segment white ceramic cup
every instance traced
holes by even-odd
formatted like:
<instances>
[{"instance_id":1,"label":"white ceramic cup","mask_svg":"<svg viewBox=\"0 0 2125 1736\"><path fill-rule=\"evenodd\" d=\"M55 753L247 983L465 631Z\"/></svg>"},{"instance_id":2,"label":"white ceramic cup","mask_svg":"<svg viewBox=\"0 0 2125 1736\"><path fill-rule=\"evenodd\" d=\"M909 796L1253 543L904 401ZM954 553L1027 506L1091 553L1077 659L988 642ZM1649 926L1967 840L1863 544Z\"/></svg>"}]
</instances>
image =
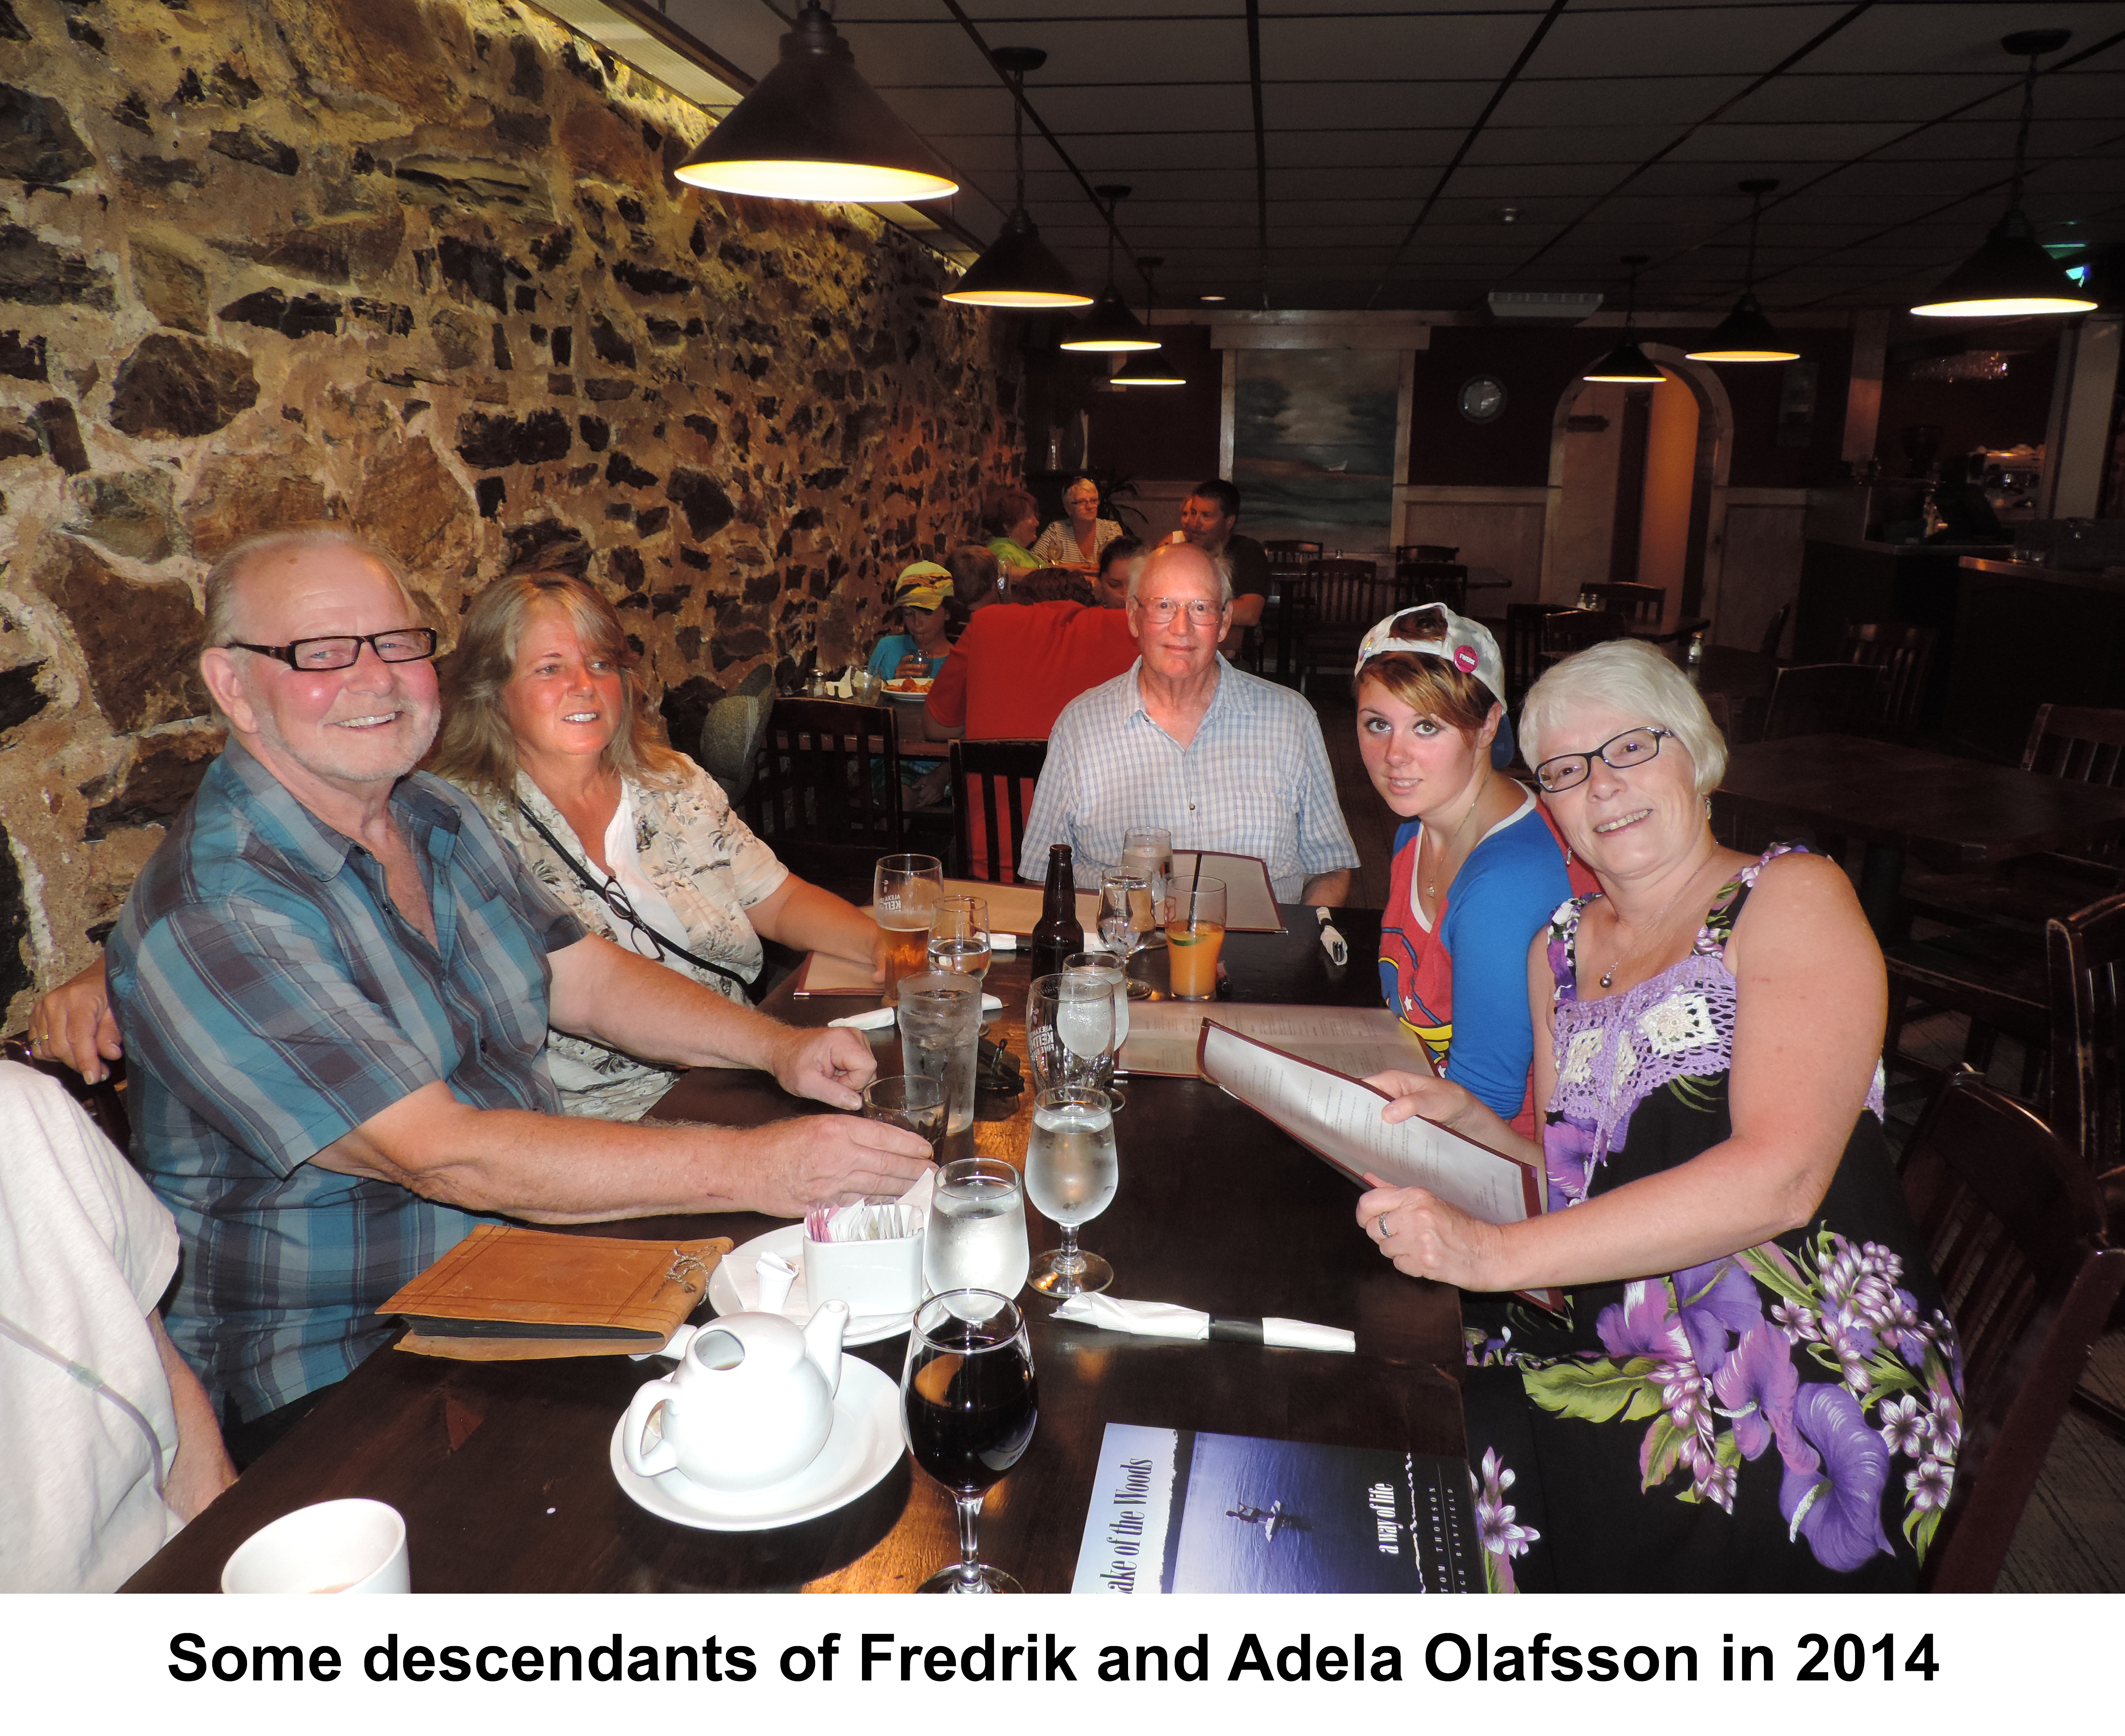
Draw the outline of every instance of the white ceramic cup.
<instances>
[{"instance_id":1,"label":"white ceramic cup","mask_svg":"<svg viewBox=\"0 0 2125 1736\"><path fill-rule=\"evenodd\" d=\"M398 1511L383 1502L352 1498L315 1504L292 1512L253 1534L230 1556L223 1570L220 1586L224 1593L404 1593L411 1592L405 1523Z\"/></svg>"}]
</instances>

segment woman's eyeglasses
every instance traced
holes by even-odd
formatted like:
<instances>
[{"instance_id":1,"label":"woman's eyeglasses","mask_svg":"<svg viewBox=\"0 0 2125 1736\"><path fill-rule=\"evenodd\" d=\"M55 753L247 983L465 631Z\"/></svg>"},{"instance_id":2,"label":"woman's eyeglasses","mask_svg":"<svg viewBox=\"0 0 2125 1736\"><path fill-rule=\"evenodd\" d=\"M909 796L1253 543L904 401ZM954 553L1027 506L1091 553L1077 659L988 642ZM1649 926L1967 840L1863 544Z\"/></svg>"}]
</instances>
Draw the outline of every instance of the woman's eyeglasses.
<instances>
[{"instance_id":1,"label":"woman's eyeglasses","mask_svg":"<svg viewBox=\"0 0 2125 1736\"><path fill-rule=\"evenodd\" d=\"M609 880L597 889L599 896L613 915L634 931L651 950L644 953L640 944L630 948L657 962L666 962L666 948L657 932L642 920L617 880Z\"/></svg>"},{"instance_id":2,"label":"woman's eyeglasses","mask_svg":"<svg viewBox=\"0 0 2125 1736\"><path fill-rule=\"evenodd\" d=\"M1661 740L1673 733L1656 727L1643 727L1621 733L1592 750L1551 757L1534 768L1534 774L1543 792L1553 794L1584 783L1590 774L1592 761L1596 758L1614 769L1627 769L1645 764L1658 755Z\"/></svg>"}]
</instances>

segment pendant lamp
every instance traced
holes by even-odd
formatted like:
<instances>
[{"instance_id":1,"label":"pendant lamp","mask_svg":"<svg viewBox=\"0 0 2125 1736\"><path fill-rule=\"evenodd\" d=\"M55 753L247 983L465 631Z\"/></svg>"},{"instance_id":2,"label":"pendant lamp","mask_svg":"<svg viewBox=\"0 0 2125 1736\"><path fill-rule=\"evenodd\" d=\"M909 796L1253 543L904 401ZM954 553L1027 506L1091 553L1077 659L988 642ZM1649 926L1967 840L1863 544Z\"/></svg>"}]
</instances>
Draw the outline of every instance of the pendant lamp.
<instances>
[{"instance_id":1,"label":"pendant lamp","mask_svg":"<svg viewBox=\"0 0 2125 1736\"><path fill-rule=\"evenodd\" d=\"M1044 64L1046 52L1037 49L1006 47L995 49L991 58L1009 80L1013 96L1015 189L1014 207L997 238L941 299L959 304L1022 309L1086 307L1093 299L1079 291L1069 271L1039 238L1036 226L1025 209L1023 129L1025 75Z\"/></svg>"},{"instance_id":2,"label":"pendant lamp","mask_svg":"<svg viewBox=\"0 0 2125 1736\"><path fill-rule=\"evenodd\" d=\"M1175 365L1165 360L1163 346L1157 352L1140 351L1129 355L1119 369L1110 378L1110 384L1126 387L1184 386L1189 383ZM1155 305L1155 289L1151 274L1165 263L1163 256L1143 256L1135 261L1147 285L1146 327L1149 327Z\"/></svg>"},{"instance_id":3,"label":"pendant lamp","mask_svg":"<svg viewBox=\"0 0 2125 1736\"><path fill-rule=\"evenodd\" d=\"M1753 196L1743 294L1729 315L1715 328L1705 345L1686 352L1692 360L1724 363L1788 361L1799 359L1798 353L1783 339L1763 311L1753 291L1758 230L1763 196L1778 187L1776 179L1753 179L1740 182L1740 190Z\"/></svg>"},{"instance_id":4,"label":"pendant lamp","mask_svg":"<svg viewBox=\"0 0 2125 1736\"><path fill-rule=\"evenodd\" d=\"M1586 381L1633 383L1660 383L1666 377L1658 366L1644 355L1635 338L1635 282L1639 269L1649 260L1649 255L1622 256L1621 262L1629 268L1627 311L1623 341L1586 371L1582 377Z\"/></svg>"},{"instance_id":5,"label":"pendant lamp","mask_svg":"<svg viewBox=\"0 0 2125 1736\"><path fill-rule=\"evenodd\" d=\"M2028 59L2008 209L1981 248L1939 285L1930 298L1910 310L1920 316L2000 318L2086 312L2096 307L2037 241L2020 205L2027 140L2032 120L2038 57L2064 47L2071 32L2054 29L2016 32L2001 40L2005 53Z\"/></svg>"},{"instance_id":6,"label":"pendant lamp","mask_svg":"<svg viewBox=\"0 0 2125 1736\"><path fill-rule=\"evenodd\" d=\"M1102 185L1093 190L1107 200L1108 253L1106 285L1088 312L1072 325L1058 346L1066 350L1097 353L1157 350L1162 346L1135 317L1122 297L1114 281L1113 260L1115 236L1114 209L1120 200L1128 196L1131 188L1125 186Z\"/></svg>"},{"instance_id":7,"label":"pendant lamp","mask_svg":"<svg viewBox=\"0 0 2125 1736\"><path fill-rule=\"evenodd\" d=\"M916 202L956 192L957 182L942 158L888 107L855 69L850 49L817 0L809 0L781 40L781 60L673 172L681 181L715 191L811 202Z\"/></svg>"}]
</instances>

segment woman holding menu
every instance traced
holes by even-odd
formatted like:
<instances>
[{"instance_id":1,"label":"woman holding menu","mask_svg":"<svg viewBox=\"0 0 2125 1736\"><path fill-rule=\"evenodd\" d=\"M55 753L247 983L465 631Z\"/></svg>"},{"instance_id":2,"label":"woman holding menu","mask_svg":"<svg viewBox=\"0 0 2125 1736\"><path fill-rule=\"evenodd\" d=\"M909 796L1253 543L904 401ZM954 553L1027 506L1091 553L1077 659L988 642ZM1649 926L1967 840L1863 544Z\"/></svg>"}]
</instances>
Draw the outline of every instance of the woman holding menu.
<instances>
[{"instance_id":1,"label":"woman holding menu","mask_svg":"<svg viewBox=\"0 0 2125 1736\"><path fill-rule=\"evenodd\" d=\"M1592 891L1591 876L1570 878L1567 855L1532 793L1500 769L1512 759L1513 737L1502 703L1503 673L1495 640L1483 626L1435 604L1382 620L1362 642L1354 685L1361 757L1377 791L1404 823L1397 835L1388 903L1382 920L1379 967L1385 1002L1429 1047L1442 1071L1527 1137L1534 1132L1529 1070L1534 1044L1524 988L1528 943L1572 891Z\"/></svg>"},{"instance_id":2,"label":"woman holding menu","mask_svg":"<svg viewBox=\"0 0 2125 1736\"><path fill-rule=\"evenodd\" d=\"M1961 1356L1883 1146L1879 1057L1886 997L1882 958L1848 882L1835 864L1781 845L1755 859L1720 847L1709 831L1707 797L1724 769L1725 747L1694 689L1651 648L1624 640L1560 663L1529 693L1521 731L1546 805L1600 891L1564 904L1527 958L1542 1140L1524 1138L1460 1084L1397 1073L1374 1080L1398 1094L1388 1118L1420 1114L1547 1169L1548 1215L1501 1227L1472 1221L1421 1189L1374 1188L1359 1202L1359 1222L1400 1270L1492 1294L1558 1286L1569 1293L1562 1319L1494 1301L1471 1306L1466 1409L1479 1525L1494 1584L1576 1590L1909 1589L1948 1498L1961 1430Z\"/></svg>"}]
</instances>

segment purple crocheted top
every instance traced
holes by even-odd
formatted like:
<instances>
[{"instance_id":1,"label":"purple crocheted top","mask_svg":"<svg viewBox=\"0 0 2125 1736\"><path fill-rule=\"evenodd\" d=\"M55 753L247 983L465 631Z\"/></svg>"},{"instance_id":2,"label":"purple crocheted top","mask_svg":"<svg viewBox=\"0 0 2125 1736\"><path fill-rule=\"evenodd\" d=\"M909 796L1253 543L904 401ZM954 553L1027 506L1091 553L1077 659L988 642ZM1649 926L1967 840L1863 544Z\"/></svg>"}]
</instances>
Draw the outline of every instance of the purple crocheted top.
<instances>
[{"instance_id":1,"label":"purple crocheted top","mask_svg":"<svg viewBox=\"0 0 2125 1736\"><path fill-rule=\"evenodd\" d=\"M1552 1210L1584 1200L1600 1164L1628 1141L1630 1121L1637 1106L1658 1089L1684 1079L1716 1080L1730 1070L1738 986L1726 966L1726 950L1741 906L1765 863L1799 846L1777 844L1720 888L1687 957L1620 993L1582 1002L1576 986L1576 937L1586 900L1567 901L1552 916L1548 954L1555 983L1553 1013L1557 1085L1548 1108L1554 1120L1543 1130ZM1865 1103L1878 1121L1883 1115L1883 1075L1878 1061Z\"/></svg>"}]
</instances>

